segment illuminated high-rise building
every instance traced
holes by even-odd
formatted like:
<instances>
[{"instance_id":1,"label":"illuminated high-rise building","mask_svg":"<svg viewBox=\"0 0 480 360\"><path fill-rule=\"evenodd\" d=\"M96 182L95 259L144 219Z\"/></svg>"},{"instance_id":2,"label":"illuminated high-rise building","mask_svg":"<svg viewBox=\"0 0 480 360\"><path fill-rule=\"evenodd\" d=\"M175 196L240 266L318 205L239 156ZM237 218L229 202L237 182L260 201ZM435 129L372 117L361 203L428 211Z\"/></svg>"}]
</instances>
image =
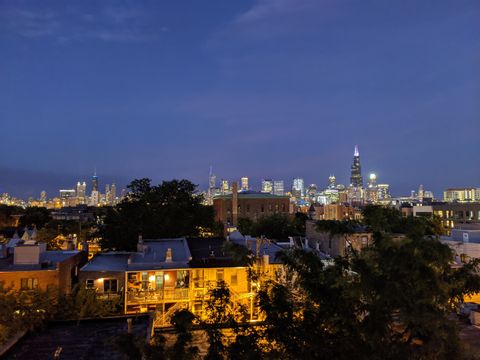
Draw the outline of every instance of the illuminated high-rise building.
<instances>
[{"instance_id":1,"label":"illuminated high-rise building","mask_svg":"<svg viewBox=\"0 0 480 360\"><path fill-rule=\"evenodd\" d=\"M42 202L46 202L47 198L47 194L45 190L41 191L39 200Z\"/></svg>"},{"instance_id":2,"label":"illuminated high-rise building","mask_svg":"<svg viewBox=\"0 0 480 360\"><path fill-rule=\"evenodd\" d=\"M214 194L215 196L216 182L216 176L213 172L213 169L211 165L210 167L208 183L207 197L206 198L208 204L212 204L213 198Z\"/></svg>"},{"instance_id":3,"label":"illuminated high-rise building","mask_svg":"<svg viewBox=\"0 0 480 360\"><path fill-rule=\"evenodd\" d=\"M377 203L378 199L378 190L376 180L376 174L372 173L369 176L368 186L365 192L366 194L366 200L371 203Z\"/></svg>"},{"instance_id":4,"label":"illuminated high-rise building","mask_svg":"<svg viewBox=\"0 0 480 360\"><path fill-rule=\"evenodd\" d=\"M221 182L221 194L224 195L229 193L230 191L229 183L228 180L224 179L222 179Z\"/></svg>"},{"instance_id":5,"label":"illuminated high-rise building","mask_svg":"<svg viewBox=\"0 0 480 360\"><path fill-rule=\"evenodd\" d=\"M300 198L305 196L305 192L304 179L302 178L294 178L292 182L292 189L291 187L292 194L295 198L300 199Z\"/></svg>"},{"instance_id":6,"label":"illuminated high-rise building","mask_svg":"<svg viewBox=\"0 0 480 360\"><path fill-rule=\"evenodd\" d=\"M115 205L116 201L116 187L115 183L112 183L110 190L110 205Z\"/></svg>"},{"instance_id":7,"label":"illuminated high-rise building","mask_svg":"<svg viewBox=\"0 0 480 360\"><path fill-rule=\"evenodd\" d=\"M314 199L316 194L317 194L317 185L315 184L310 184L308 187L307 191L307 195L310 200L312 200Z\"/></svg>"},{"instance_id":8,"label":"illuminated high-rise building","mask_svg":"<svg viewBox=\"0 0 480 360\"><path fill-rule=\"evenodd\" d=\"M284 194L284 181L282 180L275 180L273 183L273 194L279 196L283 196Z\"/></svg>"},{"instance_id":9,"label":"illuminated high-rise building","mask_svg":"<svg viewBox=\"0 0 480 360\"><path fill-rule=\"evenodd\" d=\"M79 198L85 198L86 194L86 182L80 183L82 182L77 182L76 189L76 196Z\"/></svg>"},{"instance_id":10,"label":"illuminated high-rise building","mask_svg":"<svg viewBox=\"0 0 480 360\"><path fill-rule=\"evenodd\" d=\"M249 190L248 177L242 177L241 180L241 190L243 191L245 191Z\"/></svg>"},{"instance_id":11,"label":"illuminated high-rise building","mask_svg":"<svg viewBox=\"0 0 480 360\"><path fill-rule=\"evenodd\" d=\"M96 173L96 169L92 178L92 192L95 191L99 192L98 191L99 187L97 186L99 185L98 182L98 177Z\"/></svg>"},{"instance_id":12,"label":"illuminated high-rise building","mask_svg":"<svg viewBox=\"0 0 480 360\"><path fill-rule=\"evenodd\" d=\"M359 188L363 187L363 179L361 173L360 155L359 154L358 146L356 144L354 151L354 158L353 163L351 167L351 171L350 184L352 187Z\"/></svg>"},{"instance_id":13,"label":"illuminated high-rise building","mask_svg":"<svg viewBox=\"0 0 480 360\"><path fill-rule=\"evenodd\" d=\"M378 196L378 200L386 200L391 198L389 190L389 185L387 184L378 184L377 188L379 189L377 190Z\"/></svg>"},{"instance_id":14,"label":"illuminated high-rise building","mask_svg":"<svg viewBox=\"0 0 480 360\"><path fill-rule=\"evenodd\" d=\"M273 194L274 188L274 183L272 179L262 179L262 192L265 193Z\"/></svg>"},{"instance_id":15,"label":"illuminated high-rise building","mask_svg":"<svg viewBox=\"0 0 480 360\"><path fill-rule=\"evenodd\" d=\"M336 187L336 177L334 175L330 175L328 181L328 188L331 189L335 189Z\"/></svg>"}]
</instances>

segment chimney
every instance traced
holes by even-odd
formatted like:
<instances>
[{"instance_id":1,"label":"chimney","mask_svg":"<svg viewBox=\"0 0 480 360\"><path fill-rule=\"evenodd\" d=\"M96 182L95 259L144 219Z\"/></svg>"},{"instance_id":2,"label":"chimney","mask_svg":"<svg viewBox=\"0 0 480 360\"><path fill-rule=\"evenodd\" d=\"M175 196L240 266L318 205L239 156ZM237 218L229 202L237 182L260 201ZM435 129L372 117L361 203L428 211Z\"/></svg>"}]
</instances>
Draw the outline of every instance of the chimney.
<instances>
[{"instance_id":1,"label":"chimney","mask_svg":"<svg viewBox=\"0 0 480 360\"><path fill-rule=\"evenodd\" d=\"M269 265L269 256L268 254L264 254L263 257L263 264L264 266Z\"/></svg>"},{"instance_id":2,"label":"chimney","mask_svg":"<svg viewBox=\"0 0 480 360\"><path fill-rule=\"evenodd\" d=\"M143 252L144 250L144 245L143 238L141 234L138 235L137 252Z\"/></svg>"},{"instance_id":3,"label":"chimney","mask_svg":"<svg viewBox=\"0 0 480 360\"><path fill-rule=\"evenodd\" d=\"M232 225L236 227L238 224L238 185L236 181L235 181L233 182L232 183Z\"/></svg>"},{"instance_id":4,"label":"chimney","mask_svg":"<svg viewBox=\"0 0 480 360\"><path fill-rule=\"evenodd\" d=\"M167 248L166 252L165 261L166 262L172 262L173 260L173 255L172 250L171 248Z\"/></svg>"}]
</instances>

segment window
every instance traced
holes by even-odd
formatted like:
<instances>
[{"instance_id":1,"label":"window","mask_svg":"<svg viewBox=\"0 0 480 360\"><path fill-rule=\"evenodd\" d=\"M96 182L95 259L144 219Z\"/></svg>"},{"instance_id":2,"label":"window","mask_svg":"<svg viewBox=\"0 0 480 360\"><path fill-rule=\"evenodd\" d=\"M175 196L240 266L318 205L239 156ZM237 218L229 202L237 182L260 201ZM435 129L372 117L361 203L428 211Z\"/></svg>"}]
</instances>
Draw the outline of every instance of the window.
<instances>
[{"instance_id":1,"label":"window","mask_svg":"<svg viewBox=\"0 0 480 360\"><path fill-rule=\"evenodd\" d=\"M232 274L230 280L231 280L230 283L232 286L236 286L238 283L238 278L236 270L235 273Z\"/></svg>"},{"instance_id":2,"label":"window","mask_svg":"<svg viewBox=\"0 0 480 360\"><path fill-rule=\"evenodd\" d=\"M36 278L22 278L21 281L21 290L33 290L38 288L38 279Z\"/></svg>"},{"instance_id":3,"label":"window","mask_svg":"<svg viewBox=\"0 0 480 360\"><path fill-rule=\"evenodd\" d=\"M362 236L361 238L361 242L362 246L367 246L368 244L368 238L366 236Z\"/></svg>"},{"instance_id":4,"label":"window","mask_svg":"<svg viewBox=\"0 0 480 360\"><path fill-rule=\"evenodd\" d=\"M104 292L107 293L116 293L118 288L117 285L118 282L117 279L104 279Z\"/></svg>"},{"instance_id":5,"label":"window","mask_svg":"<svg viewBox=\"0 0 480 360\"><path fill-rule=\"evenodd\" d=\"M197 288L203 288L204 286L204 273L203 269L194 269L193 271L193 275L194 287Z\"/></svg>"},{"instance_id":6,"label":"window","mask_svg":"<svg viewBox=\"0 0 480 360\"><path fill-rule=\"evenodd\" d=\"M148 290L149 286L148 272L142 272L141 275L142 289L144 290Z\"/></svg>"},{"instance_id":7,"label":"window","mask_svg":"<svg viewBox=\"0 0 480 360\"><path fill-rule=\"evenodd\" d=\"M87 279L86 282L86 288L89 289L93 289L94 287L94 279Z\"/></svg>"},{"instance_id":8,"label":"window","mask_svg":"<svg viewBox=\"0 0 480 360\"><path fill-rule=\"evenodd\" d=\"M224 270L222 269L217 269L216 272L216 281L219 282L224 281Z\"/></svg>"}]
</instances>

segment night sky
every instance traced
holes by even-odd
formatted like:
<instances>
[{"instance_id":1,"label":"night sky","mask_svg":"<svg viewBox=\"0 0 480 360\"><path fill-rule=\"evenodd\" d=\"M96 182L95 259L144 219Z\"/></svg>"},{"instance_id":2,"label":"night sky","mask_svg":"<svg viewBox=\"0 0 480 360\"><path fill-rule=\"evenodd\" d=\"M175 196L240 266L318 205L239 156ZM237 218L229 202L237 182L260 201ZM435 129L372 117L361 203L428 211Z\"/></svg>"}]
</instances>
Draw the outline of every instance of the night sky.
<instances>
[{"instance_id":1,"label":"night sky","mask_svg":"<svg viewBox=\"0 0 480 360\"><path fill-rule=\"evenodd\" d=\"M58 188L71 188L77 180L89 180L96 167L103 191L104 184L114 180L121 186L133 178L148 177L155 179L187 178L206 187L210 164L219 178L235 179L247 174L256 186L263 177L285 180L286 188L294 176L304 177L306 182L326 186L328 174L335 174L339 182L347 183L355 144L359 145L364 177L374 170L380 183L390 183L393 195L407 194L421 183L438 196L448 186L480 186L479 146L480 142L480 1L375 0L139 1L42 1L0 0L0 191L23 197L36 196L44 189L53 197Z\"/></svg>"}]
</instances>

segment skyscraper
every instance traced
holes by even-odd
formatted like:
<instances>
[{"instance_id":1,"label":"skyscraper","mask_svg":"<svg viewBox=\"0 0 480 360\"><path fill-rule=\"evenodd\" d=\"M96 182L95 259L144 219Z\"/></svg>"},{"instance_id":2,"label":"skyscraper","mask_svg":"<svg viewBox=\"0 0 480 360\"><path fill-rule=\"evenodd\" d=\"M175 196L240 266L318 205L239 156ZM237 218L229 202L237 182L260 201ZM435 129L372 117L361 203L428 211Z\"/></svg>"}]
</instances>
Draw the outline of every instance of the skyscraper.
<instances>
[{"instance_id":1,"label":"skyscraper","mask_svg":"<svg viewBox=\"0 0 480 360\"><path fill-rule=\"evenodd\" d=\"M334 175L330 175L328 181L328 188L331 189L335 189L336 187L336 177Z\"/></svg>"},{"instance_id":2,"label":"skyscraper","mask_svg":"<svg viewBox=\"0 0 480 360\"><path fill-rule=\"evenodd\" d=\"M353 163L351 167L351 172L350 185L353 187L359 188L363 187L363 179L361 173L360 157L358 149L358 145L355 146Z\"/></svg>"},{"instance_id":3,"label":"skyscraper","mask_svg":"<svg viewBox=\"0 0 480 360\"><path fill-rule=\"evenodd\" d=\"M206 199L208 204L212 204L212 200L214 195L215 195L216 181L216 176L213 172L213 169L211 165L210 167L208 185L207 195Z\"/></svg>"},{"instance_id":4,"label":"skyscraper","mask_svg":"<svg viewBox=\"0 0 480 360\"><path fill-rule=\"evenodd\" d=\"M86 184L85 182L81 183L82 182L77 182L76 191L76 196L79 198L85 198L86 194Z\"/></svg>"},{"instance_id":5,"label":"skyscraper","mask_svg":"<svg viewBox=\"0 0 480 360\"><path fill-rule=\"evenodd\" d=\"M98 178L96 173L96 169L92 178L92 191L97 191L98 193Z\"/></svg>"},{"instance_id":6,"label":"skyscraper","mask_svg":"<svg viewBox=\"0 0 480 360\"><path fill-rule=\"evenodd\" d=\"M249 189L248 178L249 177L242 177L241 180L241 190L243 191L247 191Z\"/></svg>"},{"instance_id":7,"label":"skyscraper","mask_svg":"<svg viewBox=\"0 0 480 360\"><path fill-rule=\"evenodd\" d=\"M279 196L283 196L284 194L284 181L282 180L275 180L273 183L273 194Z\"/></svg>"},{"instance_id":8,"label":"skyscraper","mask_svg":"<svg viewBox=\"0 0 480 360\"><path fill-rule=\"evenodd\" d=\"M274 187L274 183L273 180L269 179L262 179L262 192L265 193L273 194Z\"/></svg>"},{"instance_id":9,"label":"skyscraper","mask_svg":"<svg viewBox=\"0 0 480 360\"><path fill-rule=\"evenodd\" d=\"M221 192L223 195L228 194L230 189L229 186L228 180L224 179L222 179L221 182Z\"/></svg>"},{"instance_id":10,"label":"skyscraper","mask_svg":"<svg viewBox=\"0 0 480 360\"><path fill-rule=\"evenodd\" d=\"M292 195L296 197L298 199L304 196L305 194L304 179L302 178L294 178L292 184Z\"/></svg>"},{"instance_id":11,"label":"skyscraper","mask_svg":"<svg viewBox=\"0 0 480 360\"><path fill-rule=\"evenodd\" d=\"M116 199L116 187L115 183L112 183L110 190L110 205L115 205Z\"/></svg>"}]
</instances>

